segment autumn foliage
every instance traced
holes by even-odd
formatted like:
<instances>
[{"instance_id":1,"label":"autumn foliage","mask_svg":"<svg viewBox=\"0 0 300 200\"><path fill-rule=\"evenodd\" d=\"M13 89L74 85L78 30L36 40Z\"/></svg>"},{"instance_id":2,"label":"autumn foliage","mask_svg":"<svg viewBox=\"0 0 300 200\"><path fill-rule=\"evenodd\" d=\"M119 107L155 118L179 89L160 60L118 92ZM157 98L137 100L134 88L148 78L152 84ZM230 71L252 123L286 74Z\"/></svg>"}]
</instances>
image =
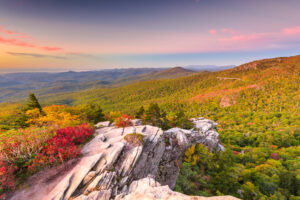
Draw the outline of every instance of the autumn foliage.
<instances>
[{"instance_id":1,"label":"autumn foliage","mask_svg":"<svg viewBox=\"0 0 300 200\"><path fill-rule=\"evenodd\" d=\"M66 160L77 157L80 153L80 149L79 145L85 143L88 138L92 135L93 129L88 124L85 124L74 127L70 127L64 128L57 130L56 135L50 139L46 141L46 145L38 155L34 158L32 165L29 166L29 170L34 171L44 166L51 166L55 164L64 162Z\"/></svg>"},{"instance_id":2,"label":"autumn foliage","mask_svg":"<svg viewBox=\"0 0 300 200\"><path fill-rule=\"evenodd\" d=\"M0 192L9 189L13 189L15 186L15 173L18 168L12 163L7 162L7 161L0 160Z\"/></svg>"},{"instance_id":3,"label":"autumn foliage","mask_svg":"<svg viewBox=\"0 0 300 200\"><path fill-rule=\"evenodd\" d=\"M122 128L126 127L130 125L130 121L132 118L133 117L126 114L124 114L120 117L116 118L115 123L116 126L120 128L122 127Z\"/></svg>"},{"instance_id":4,"label":"autumn foliage","mask_svg":"<svg viewBox=\"0 0 300 200\"><path fill-rule=\"evenodd\" d=\"M5 160L11 163L16 163L20 166L32 158L32 156L36 154L41 151L46 140L50 139L55 134L55 130L50 128L31 127L26 129L10 130L4 133L0 134L0 160Z\"/></svg>"},{"instance_id":5,"label":"autumn foliage","mask_svg":"<svg viewBox=\"0 0 300 200\"><path fill-rule=\"evenodd\" d=\"M72 126L80 124L80 116L73 114L76 110L66 106L62 105L54 105L50 106L47 106L43 108L43 113L40 112L38 108L26 111L26 115L28 116L27 124L31 126L36 126L40 127L45 126L54 126L59 128L68 126Z\"/></svg>"},{"instance_id":6,"label":"autumn foliage","mask_svg":"<svg viewBox=\"0 0 300 200\"><path fill-rule=\"evenodd\" d=\"M30 94L28 101L24 108L17 112L7 113L4 117L0 115L0 199L4 199L7 191L14 189L26 180L32 174L46 167L51 167L63 163L68 160L79 156L80 154L82 145L92 137L93 129L87 122L95 123L103 118L103 114L99 104L91 103L89 105L80 107L73 107L62 105L55 105L47 106L42 108L34 94Z\"/></svg>"},{"instance_id":7,"label":"autumn foliage","mask_svg":"<svg viewBox=\"0 0 300 200\"><path fill-rule=\"evenodd\" d=\"M57 164L62 163L67 160L79 156L81 145L85 143L93 134L93 130L89 124L84 124L73 127L60 128L53 133L51 133L50 129L36 128L23 129L0 134L0 193L4 192L15 187L15 179L17 175L32 173L37 171L46 166L50 167ZM10 133L14 136L8 137Z\"/></svg>"}]
</instances>

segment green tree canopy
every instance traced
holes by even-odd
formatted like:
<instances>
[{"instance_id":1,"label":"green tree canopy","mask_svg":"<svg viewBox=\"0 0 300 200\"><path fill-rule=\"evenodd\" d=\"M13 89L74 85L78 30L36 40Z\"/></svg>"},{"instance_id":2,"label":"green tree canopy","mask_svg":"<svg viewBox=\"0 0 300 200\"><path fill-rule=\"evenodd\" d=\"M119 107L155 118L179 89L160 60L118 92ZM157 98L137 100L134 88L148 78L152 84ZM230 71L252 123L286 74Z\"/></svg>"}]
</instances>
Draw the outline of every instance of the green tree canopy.
<instances>
[{"instance_id":1,"label":"green tree canopy","mask_svg":"<svg viewBox=\"0 0 300 200\"><path fill-rule=\"evenodd\" d=\"M104 117L104 115L102 111L101 107L99 103L95 103L91 102L90 103L86 105L83 109L83 111L86 115L87 120L93 123L97 123L101 121L103 121Z\"/></svg>"},{"instance_id":2,"label":"green tree canopy","mask_svg":"<svg viewBox=\"0 0 300 200\"><path fill-rule=\"evenodd\" d=\"M30 110L38 108L40 112L42 112L42 108L39 102L34 93L30 93L29 96L28 101L27 99L27 103L24 109L25 113L28 110Z\"/></svg>"},{"instance_id":3,"label":"green tree canopy","mask_svg":"<svg viewBox=\"0 0 300 200\"><path fill-rule=\"evenodd\" d=\"M146 112L146 120L145 118L146 123L147 123L151 124L155 126L161 126L162 122L161 120L161 116L160 109L157 103L151 103L147 111Z\"/></svg>"},{"instance_id":4,"label":"green tree canopy","mask_svg":"<svg viewBox=\"0 0 300 200\"><path fill-rule=\"evenodd\" d=\"M145 110L143 106L142 105L136 113L135 117L139 119L142 117L145 112Z\"/></svg>"}]
</instances>

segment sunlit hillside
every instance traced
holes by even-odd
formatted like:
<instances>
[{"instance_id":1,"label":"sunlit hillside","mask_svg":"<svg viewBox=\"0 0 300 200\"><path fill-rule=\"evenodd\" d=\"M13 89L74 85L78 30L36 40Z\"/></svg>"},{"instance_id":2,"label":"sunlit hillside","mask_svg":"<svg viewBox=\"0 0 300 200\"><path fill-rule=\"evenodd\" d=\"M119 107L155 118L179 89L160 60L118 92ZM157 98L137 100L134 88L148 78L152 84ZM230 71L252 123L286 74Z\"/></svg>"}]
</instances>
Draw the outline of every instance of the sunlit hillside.
<instances>
[{"instance_id":1,"label":"sunlit hillside","mask_svg":"<svg viewBox=\"0 0 300 200\"><path fill-rule=\"evenodd\" d=\"M0 192L11 191L15 186L20 187L29 176L46 167L54 166L80 155L79 149L91 136L91 127L85 123L93 124L101 120L109 120L118 124L127 124L121 120L137 117L142 119L143 123L158 126L165 130L175 126L179 127L190 128L189 118L201 116L214 120L218 123L219 136L226 150L222 152L210 152L202 145L196 145L187 150L181 165L181 170L175 189L180 192L190 195L210 196L219 195L231 195L244 199L297 199L300 194L299 158L300 152L300 117L300 95L299 91L300 81L300 56L269 59L256 61L239 66L235 68L217 72L211 72L205 71L197 73L176 68L171 70L171 80L164 71L154 72L160 80L147 80L153 72L144 76L134 76L121 86L117 84L110 87L86 90L75 92L63 92L38 96L42 108L38 103L36 98L31 95L29 101L20 101L16 103L0 103L0 127L2 132L0 139L1 156L9 159L1 164L9 175L1 174L2 184L10 184L0 188ZM55 143L51 142L67 136L72 133L79 142L75 144L71 139L68 144ZM23 150L16 154L11 151L14 144ZM64 152L63 160L60 159L60 151ZM72 149L78 153L72 154L68 149ZM176 78L178 74L185 77Z\"/></svg>"},{"instance_id":2,"label":"sunlit hillside","mask_svg":"<svg viewBox=\"0 0 300 200\"><path fill-rule=\"evenodd\" d=\"M205 105L214 103L215 106L221 109L234 109L243 106L245 111L267 109L265 110L277 112L284 108L289 110L298 106L299 95L298 91L299 87L300 55L294 57L269 59L251 62L240 66L236 68L218 72L201 72L194 75L176 79L159 80L140 82L122 87L112 88L104 88L74 93L65 93L45 96L41 98L43 103L48 104L57 104L66 103L70 105L75 105L93 101L101 102L101 104L105 110L119 110L128 112L132 112L141 105L147 105L155 101L166 107L170 104L177 103L191 105ZM189 111L192 115L201 114L201 110L193 109ZM224 108L223 105L230 105L229 108ZM276 106L268 102L274 102ZM279 103L283 107L277 107Z\"/></svg>"}]
</instances>

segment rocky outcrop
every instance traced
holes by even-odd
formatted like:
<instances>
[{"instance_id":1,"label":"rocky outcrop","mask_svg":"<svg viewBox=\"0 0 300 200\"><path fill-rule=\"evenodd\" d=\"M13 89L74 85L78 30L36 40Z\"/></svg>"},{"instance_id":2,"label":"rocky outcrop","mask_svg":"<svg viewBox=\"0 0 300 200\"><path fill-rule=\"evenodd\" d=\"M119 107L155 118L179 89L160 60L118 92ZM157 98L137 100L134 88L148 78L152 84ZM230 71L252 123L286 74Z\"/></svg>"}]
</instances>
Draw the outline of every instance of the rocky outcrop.
<instances>
[{"instance_id":1,"label":"rocky outcrop","mask_svg":"<svg viewBox=\"0 0 300 200\"><path fill-rule=\"evenodd\" d=\"M163 186L152 178L145 178L135 181L133 181L130 186L128 190L128 194L122 198L118 196L114 199L119 200L137 200L141 199L154 200L160 199L177 200L236 200L238 199L230 196L209 197L191 196L184 195L184 194L172 191L167 185Z\"/></svg>"},{"instance_id":2,"label":"rocky outcrop","mask_svg":"<svg viewBox=\"0 0 300 200\"><path fill-rule=\"evenodd\" d=\"M188 130L177 128L173 128L164 132L160 128L148 125L141 125L141 120L133 120L130 127L123 128L119 128L112 126L107 122L102 122L98 124L95 133L95 137L83 147L82 151L83 157L77 162L75 166L56 181L55 186L51 188L43 188L47 192L41 199L41 195L37 198L31 194L30 199L61 200L73 199L74 200L82 200L137 199L191 199L191 197L175 192L171 190L175 185L179 172L183 155L186 149L192 145L198 143L204 143L211 151L215 149L219 151L224 149L218 139L218 134L214 128L218 125L213 121L202 118L195 118L191 120L195 128ZM193 197L193 199L207 199L203 197ZM232 197L225 197L228 199L235 199ZM221 199L217 197L213 199Z\"/></svg>"}]
</instances>

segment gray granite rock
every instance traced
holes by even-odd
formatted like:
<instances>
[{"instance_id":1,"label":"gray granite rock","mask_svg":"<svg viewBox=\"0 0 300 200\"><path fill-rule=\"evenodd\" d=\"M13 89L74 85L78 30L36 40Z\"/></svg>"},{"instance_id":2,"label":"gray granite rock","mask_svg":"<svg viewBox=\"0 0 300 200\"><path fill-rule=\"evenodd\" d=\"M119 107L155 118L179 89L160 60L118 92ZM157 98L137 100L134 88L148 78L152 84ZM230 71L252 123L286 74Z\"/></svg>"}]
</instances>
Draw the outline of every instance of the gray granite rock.
<instances>
[{"instance_id":1,"label":"gray granite rock","mask_svg":"<svg viewBox=\"0 0 300 200\"><path fill-rule=\"evenodd\" d=\"M132 127L133 126L138 126L142 125L142 120L140 119L134 119L130 121Z\"/></svg>"},{"instance_id":2,"label":"gray granite rock","mask_svg":"<svg viewBox=\"0 0 300 200\"><path fill-rule=\"evenodd\" d=\"M147 178L140 179L131 183L129 188L128 190L128 194L120 194L114 199L117 200L138 200L142 199L153 200L159 199L172 200L238 200L237 198L230 196L207 197L191 196L186 195L176 192L172 191L167 185L163 186L152 178L147 177Z\"/></svg>"},{"instance_id":3,"label":"gray granite rock","mask_svg":"<svg viewBox=\"0 0 300 200\"><path fill-rule=\"evenodd\" d=\"M109 126L109 122L102 122L97 124L99 128L95 132L95 138L85 145L82 150L83 156L70 172L66 174L54 188L50 189L47 195L44 199L59 200L66 200L71 197L76 200L123 199L146 199L172 197L172 199L188 198L184 195L171 191L174 187L178 176L182 158L187 148L196 143L202 143L206 145L211 152L213 149L224 150L224 147L219 143L218 134L215 129L217 123L203 118L195 118L191 120L194 125L194 129L188 130L177 128L173 128L163 132L160 128L148 125L141 125L141 120L132 120L131 122L134 126L119 128L113 126ZM135 146L124 139L125 136L133 133L140 134L143 138L141 146ZM142 197L143 191L146 196ZM32 200L39 199L32 197Z\"/></svg>"},{"instance_id":4,"label":"gray granite rock","mask_svg":"<svg viewBox=\"0 0 300 200\"><path fill-rule=\"evenodd\" d=\"M108 127L110 125L110 121L103 121L105 122L100 122L95 125L95 127L99 128L104 127Z\"/></svg>"},{"instance_id":5,"label":"gray granite rock","mask_svg":"<svg viewBox=\"0 0 300 200\"><path fill-rule=\"evenodd\" d=\"M109 200L111 195L111 190L102 190L100 191L94 191L92 192L88 195L81 195L73 200Z\"/></svg>"},{"instance_id":6,"label":"gray granite rock","mask_svg":"<svg viewBox=\"0 0 300 200\"><path fill-rule=\"evenodd\" d=\"M59 200L65 200L69 199L89 172L99 160L101 158L102 154L95 154L95 155L83 157L80 161L61 181L44 199Z\"/></svg>"}]
</instances>

